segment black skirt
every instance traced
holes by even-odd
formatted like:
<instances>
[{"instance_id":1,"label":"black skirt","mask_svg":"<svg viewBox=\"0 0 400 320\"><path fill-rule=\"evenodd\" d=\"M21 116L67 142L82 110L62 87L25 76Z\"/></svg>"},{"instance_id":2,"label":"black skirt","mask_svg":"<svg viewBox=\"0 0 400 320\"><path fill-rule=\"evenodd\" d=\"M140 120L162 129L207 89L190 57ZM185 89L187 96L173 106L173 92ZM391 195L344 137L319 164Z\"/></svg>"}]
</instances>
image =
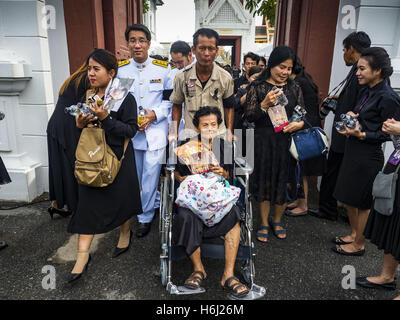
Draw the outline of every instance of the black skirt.
<instances>
[{"instance_id":1,"label":"black skirt","mask_svg":"<svg viewBox=\"0 0 400 320\"><path fill-rule=\"evenodd\" d=\"M132 142L129 142L120 170L116 178L112 184L103 188L95 188L82 185L78 186L79 194L79 201L77 210L71 218L68 228L68 232L82 234L100 234L108 232L120 226L135 215L142 213L139 185L137 177L135 160Z\"/></svg>"},{"instance_id":2,"label":"black skirt","mask_svg":"<svg viewBox=\"0 0 400 320\"><path fill-rule=\"evenodd\" d=\"M394 258L400 262L400 180L398 180L395 200L394 205L394 211L391 216L385 216L372 209L371 213L369 216L364 233L365 237L378 247L378 249L384 250L384 254L391 254Z\"/></svg>"},{"instance_id":3,"label":"black skirt","mask_svg":"<svg viewBox=\"0 0 400 320\"><path fill-rule=\"evenodd\" d=\"M282 205L287 202L286 197L286 190L289 179L289 169L295 164L291 160L288 149L290 135L282 132L277 133L270 127L266 128L260 128L255 130L254 153L254 170L250 177L250 192L257 202L269 201L273 204Z\"/></svg>"},{"instance_id":4,"label":"black skirt","mask_svg":"<svg viewBox=\"0 0 400 320\"><path fill-rule=\"evenodd\" d=\"M346 141L344 158L339 173L337 182L333 196L339 201L347 205L364 210L370 209L372 204L372 188L374 179L383 166L384 162L384 156L380 144L370 144L356 138L350 137Z\"/></svg>"},{"instance_id":5,"label":"black skirt","mask_svg":"<svg viewBox=\"0 0 400 320\"><path fill-rule=\"evenodd\" d=\"M195 215L192 211L186 208L178 207L177 208L176 224L174 226L174 243L176 246L180 246L184 248L187 255L191 256L202 243L202 239L215 238L226 234L234 227L236 223L240 221L240 210L235 204L229 213L217 224L211 227L207 227L200 218Z\"/></svg>"},{"instance_id":6,"label":"black skirt","mask_svg":"<svg viewBox=\"0 0 400 320\"><path fill-rule=\"evenodd\" d=\"M0 185L7 184L11 182L11 180L3 162L0 156Z\"/></svg>"}]
</instances>

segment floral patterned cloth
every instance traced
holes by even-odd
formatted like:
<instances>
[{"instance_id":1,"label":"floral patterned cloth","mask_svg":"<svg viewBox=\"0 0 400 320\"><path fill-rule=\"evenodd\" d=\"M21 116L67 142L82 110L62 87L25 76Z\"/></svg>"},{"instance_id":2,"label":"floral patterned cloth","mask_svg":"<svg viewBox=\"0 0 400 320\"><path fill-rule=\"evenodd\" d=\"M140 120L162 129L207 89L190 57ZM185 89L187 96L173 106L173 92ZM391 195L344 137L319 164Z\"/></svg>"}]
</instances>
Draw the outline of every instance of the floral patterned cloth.
<instances>
[{"instance_id":1,"label":"floral patterned cloth","mask_svg":"<svg viewBox=\"0 0 400 320\"><path fill-rule=\"evenodd\" d=\"M228 181L219 175L211 172L205 172L207 173L192 175L188 176L180 185L177 192L176 205L189 209L201 219L206 226L210 227L220 222L227 213L229 213L233 206L237 201L240 195L241 189L230 185Z\"/></svg>"}]
</instances>

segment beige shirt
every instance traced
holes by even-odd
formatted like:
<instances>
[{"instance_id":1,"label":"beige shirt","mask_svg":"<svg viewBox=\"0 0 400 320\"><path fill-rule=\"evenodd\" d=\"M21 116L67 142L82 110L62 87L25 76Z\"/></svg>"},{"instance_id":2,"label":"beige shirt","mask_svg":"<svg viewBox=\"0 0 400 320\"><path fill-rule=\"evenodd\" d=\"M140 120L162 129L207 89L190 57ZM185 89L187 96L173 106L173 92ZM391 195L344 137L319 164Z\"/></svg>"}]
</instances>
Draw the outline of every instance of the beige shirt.
<instances>
[{"instance_id":1,"label":"beige shirt","mask_svg":"<svg viewBox=\"0 0 400 320\"><path fill-rule=\"evenodd\" d=\"M195 130L192 120L196 111L205 106L218 107L221 112L223 121L220 127L220 134L225 133L226 129L224 117L223 99L226 99L233 95L234 89L233 79L229 73L220 67L214 62L212 74L203 90L203 88L200 81L197 76L195 63L180 71L176 76L174 82L174 87L173 92L170 97L170 101L176 104L180 104L184 103L184 114L185 126L181 137L184 139L190 138L198 134Z\"/></svg>"}]
</instances>

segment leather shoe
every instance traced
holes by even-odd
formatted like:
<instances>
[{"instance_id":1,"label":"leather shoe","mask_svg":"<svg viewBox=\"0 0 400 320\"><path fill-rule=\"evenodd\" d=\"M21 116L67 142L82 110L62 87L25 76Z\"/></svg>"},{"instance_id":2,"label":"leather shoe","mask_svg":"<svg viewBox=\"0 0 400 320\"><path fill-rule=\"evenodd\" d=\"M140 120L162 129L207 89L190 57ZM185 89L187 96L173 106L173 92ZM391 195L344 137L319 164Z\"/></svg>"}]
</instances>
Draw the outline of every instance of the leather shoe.
<instances>
[{"instance_id":1,"label":"leather shoe","mask_svg":"<svg viewBox=\"0 0 400 320\"><path fill-rule=\"evenodd\" d=\"M310 209L309 208L308 212L311 216L322 219L324 219L332 221L337 221L337 217L333 217L319 211L314 211Z\"/></svg>"},{"instance_id":2,"label":"leather shoe","mask_svg":"<svg viewBox=\"0 0 400 320\"><path fill-rule=\"evenodd\" d=\"M132 234L133 234L131 230L130 233L130 241L127 247L124 248L120 248L116 247L113 254L112 258L115 258L124 253L129 249L131 242Z\"/></svg>"},{"instance_id":3,"label":"leather shoe","mask_svg":"<svg viewBox=\"0 0 400 320\"><path fill-rule=\"evenodd\" d=\"M347 256L363 256L365 253L365 249L360 250L355 252L348 252L342 249L340 245L337 245L331 249L336 253Z\"/></svg>"},{"instance_id":4,"label":"leather shoe","mask_svg":"<svg viewBox=\"0 0 400 320\"><path fill-rule=\"evenodd\" d=\"M356 284L362 287L369 288L376 288L390 290L395 290L396 288L396 281L391 282L387 283L381 284L374 283L367 280L367 277L357 277L356 280Z\"/></svg>"},{"instance_id":5,"label":"leather shoe","mask_svg":"<svg viewBox=\"0 0 400 320\"><path fill-rule=\"evenodd\" d=\"M151 223L141 223L139 222L138 228L136 232L136 237L140 238L146 236L149 232L150 231Z\"/></svg>"},{"instance_id":6,"label":"leather shoe","mask_svg":"<svg viewBox=\"0 0 400 320\"><path fill-rule=\"evenodd\" d=\"M3 249L4 249L9 246L8 245L5 241L0 241L0 250Z\"/></svg>"}]
</instances>

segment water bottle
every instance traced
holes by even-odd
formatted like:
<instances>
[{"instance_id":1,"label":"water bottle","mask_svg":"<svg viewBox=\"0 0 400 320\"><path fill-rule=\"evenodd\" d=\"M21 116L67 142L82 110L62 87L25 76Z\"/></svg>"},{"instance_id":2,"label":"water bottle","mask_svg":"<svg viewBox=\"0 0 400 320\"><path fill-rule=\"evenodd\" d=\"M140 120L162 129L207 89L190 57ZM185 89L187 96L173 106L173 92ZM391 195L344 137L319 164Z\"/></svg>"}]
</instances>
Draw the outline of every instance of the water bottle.
<instances>
[{"instance_id":1,"label":"water bottle","mask_svg":"<svg viewBox=\"0 0 400 320\"><path fill-rule=\"evenodd\" d=\"M139 106L138 119L138 125L140 126L146 122L146 110L141 106Z\"/></svg>"},{"instance_id":2,"label":"water bottle","mask_svg":"<svg viewBox=\"0 0 400 320\"><path fill-rule=\"evenodd\" d=\"M283 93L283 89L281 88L279 88L275 86L272 89L272 91L275 91L277 89L281 90L277 93L282 92L282 94L279 96L275 105L276 105L286 106L288 104L288 100L284 93Z\"/></svg>"}]
</instances>

